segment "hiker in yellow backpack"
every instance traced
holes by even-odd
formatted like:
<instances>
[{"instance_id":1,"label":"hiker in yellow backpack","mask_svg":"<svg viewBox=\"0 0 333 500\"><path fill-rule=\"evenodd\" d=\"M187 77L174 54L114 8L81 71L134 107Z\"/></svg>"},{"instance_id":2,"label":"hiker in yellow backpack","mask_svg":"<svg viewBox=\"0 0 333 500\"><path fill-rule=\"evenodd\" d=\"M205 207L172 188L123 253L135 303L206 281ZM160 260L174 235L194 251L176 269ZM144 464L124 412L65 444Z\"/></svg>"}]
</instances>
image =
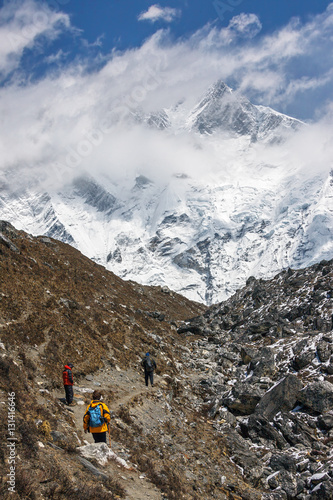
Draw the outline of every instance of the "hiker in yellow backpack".
<instances>
[{"instance_id":1,"label":"hiker in yellow backpack","mask_svg":"<svg viewBox=\"0 0 333 500\"><path fill-rule=\"evenodd\" d=\"M85 414L83 418L83 427L85 433L89 432L92 433L95 443L102 442L106 443L106 436L108 428L108 425L111 419L110 412L106 404L101 401L102 397L102 393L96 389L92 395L92 401L88 406L86 410Z\"/></svg>"}]
</instances>

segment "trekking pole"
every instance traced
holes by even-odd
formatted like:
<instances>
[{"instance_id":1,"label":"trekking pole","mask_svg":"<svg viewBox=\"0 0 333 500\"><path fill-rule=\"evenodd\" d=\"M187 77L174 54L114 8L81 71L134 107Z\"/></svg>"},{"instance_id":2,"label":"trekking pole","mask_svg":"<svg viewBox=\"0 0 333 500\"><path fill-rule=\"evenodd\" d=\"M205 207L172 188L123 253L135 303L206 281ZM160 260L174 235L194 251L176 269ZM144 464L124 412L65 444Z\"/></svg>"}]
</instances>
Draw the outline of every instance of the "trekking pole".
<instances>
[{"instance_id":1,"label":"trekking pole","mask_svg":"<svg viewBox=\"0 0 333 500\"><path fill-rule=\"evenodd\" d=\"M109 436L109 445L111 449L111 438L110 427L110 423L107 424Z\"/></svg>"}]
</instances>

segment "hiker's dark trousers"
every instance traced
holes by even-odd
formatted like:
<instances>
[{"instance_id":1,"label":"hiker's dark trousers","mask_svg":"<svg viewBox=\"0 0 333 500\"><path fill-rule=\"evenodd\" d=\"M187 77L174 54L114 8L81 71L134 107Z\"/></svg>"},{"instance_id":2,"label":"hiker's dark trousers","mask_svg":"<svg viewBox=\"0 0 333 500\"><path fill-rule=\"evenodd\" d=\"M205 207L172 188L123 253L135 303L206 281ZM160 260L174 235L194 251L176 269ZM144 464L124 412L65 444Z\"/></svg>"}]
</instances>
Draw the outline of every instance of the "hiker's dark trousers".
<instances>
[{"instance_id":1,"label":"hiker's dark trousers","mask_svg":"<svg viewBox=\"0 0 333 500\"><path fill-rule=\"evenodd\" d=\"M94 440L95 443L103 442L106 443L106 430L105 432L93 433L92 433Z\"/></svg>"},{"instance_id":2,"label":"hiker's dark trousers","mask_svg":"<svg viewBox=\"0 0 333 500\"><path fill-rule=\"evenodd\" d=\"M145 370L145 382L146 386L148 386L149 378L150 380L151 385L153 385L153 373L154 373L153 371L149 372Z\"/></svg>"},{"instance_id":3,"label":"hiker's dark trousers","mask_svg":"<svg viewBox=\"0 0 333 500\"><path fill-rule=\"evenodd\" d=\"M71 404L73 401L73 386L71 385L66 385L64 386L65 390L67 404Z\"/></svg>"}]
</instances>

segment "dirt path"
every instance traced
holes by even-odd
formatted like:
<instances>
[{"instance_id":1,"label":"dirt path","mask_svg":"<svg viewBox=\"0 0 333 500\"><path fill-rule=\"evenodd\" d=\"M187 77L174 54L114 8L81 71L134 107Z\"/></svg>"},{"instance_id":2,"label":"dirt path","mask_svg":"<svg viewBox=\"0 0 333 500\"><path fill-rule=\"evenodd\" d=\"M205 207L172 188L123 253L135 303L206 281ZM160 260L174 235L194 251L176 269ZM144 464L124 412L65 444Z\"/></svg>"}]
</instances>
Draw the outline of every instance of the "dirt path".
<instances>
[{"instance_id":1,"label":"dirt path","mask_svg":"<svg viewBox=\"0 0 333 500\"><path fill-rule=\"evenodd\" d=\"M93 390L101 388L101 392L110 390L115 394L114 398L111 402L104 400L111 412L116 411L122 405L127 405L134 397L146 397L148 392L155 393L159 389L155 387L147 389L144 384L143 376L141 373L129 370L123 371L114 369L108 371L102 370L77 382L74 377L75 384L74 387L74 398L75 406L69 407L63 404L64 408L68 411L72 418L78 433L83 430L83 418L86 408L90 401ZM162 500L163 498L160 491L147 479L145 475L136 470L129 470L121 466L116 462L111 459L106 466L100 467L103 472L111 475L113 479L117 480L126 491L126 500L142 500L146 499L157 500ZM119 458L127 459L126 453L121 444L111 440L111 449ZM52 395L60 401L64 401L64 391L55 390ZM94 443L92 435L88 433L84 435L84 441L81 445ZM106 441L109 447L109 436Z\"/></svg>"}]
</instances>

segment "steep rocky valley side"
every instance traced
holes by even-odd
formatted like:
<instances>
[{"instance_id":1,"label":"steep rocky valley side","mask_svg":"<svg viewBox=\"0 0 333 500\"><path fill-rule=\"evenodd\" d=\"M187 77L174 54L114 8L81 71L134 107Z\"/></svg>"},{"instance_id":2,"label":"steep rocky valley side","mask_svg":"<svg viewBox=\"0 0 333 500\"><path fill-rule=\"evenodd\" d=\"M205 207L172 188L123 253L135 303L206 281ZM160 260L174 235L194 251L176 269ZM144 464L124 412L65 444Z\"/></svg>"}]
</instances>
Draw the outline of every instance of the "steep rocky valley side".
<instances>
[{"instance_id":1,"label":"steep rocky valley side","mask_svg":"<svg viewBox=\"0 0 333 500\"><path fill-rule=\"evenodd\" d=\"M289 270L268 281L249 279L246 285L227 301L208 308L178 295L165 287L150 287L122 280L69 246L51 238L30 236L5 222L0 222L0 329L1 449L1 494L2 498L61 499L185 499L333 499L332 475L333 409L333 346L332 323L333 262L323 262L305 270ZM92 444L92 437L83 433L82 416L95 388L100 388L112 414L109 446ZM63 402L62 369L68 361L73 362L75 407L67 407ZM139 361L148 350L157 362L154 388L145 388ZM12 461L15 493L8 491Z\"/></svg>"}]
</instances>

